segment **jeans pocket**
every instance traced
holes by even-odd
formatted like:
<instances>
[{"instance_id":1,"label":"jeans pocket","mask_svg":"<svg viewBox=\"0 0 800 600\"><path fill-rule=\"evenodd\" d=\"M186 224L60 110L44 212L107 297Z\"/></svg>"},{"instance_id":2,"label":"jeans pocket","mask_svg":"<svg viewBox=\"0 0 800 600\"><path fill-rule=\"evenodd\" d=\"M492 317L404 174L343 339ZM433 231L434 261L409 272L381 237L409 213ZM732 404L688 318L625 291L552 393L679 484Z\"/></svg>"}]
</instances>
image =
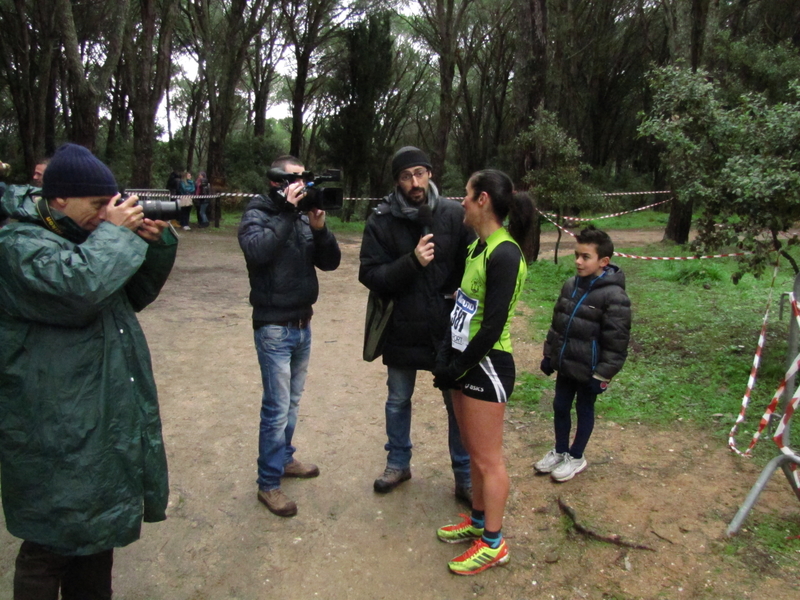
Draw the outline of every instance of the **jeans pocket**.
<instances>
[{"instance_id":1,"label":"jeans pocket","mask_svg":"<svg viewBox=\"0 0 800 600\"><path fill-rule=\"evenodd\" d=\"M287 340L289 336L289 329L279 325L266 325L259 328L255 333L256 343L258 346L268 350L273 349Z\"/></svg>"}]
</instances>

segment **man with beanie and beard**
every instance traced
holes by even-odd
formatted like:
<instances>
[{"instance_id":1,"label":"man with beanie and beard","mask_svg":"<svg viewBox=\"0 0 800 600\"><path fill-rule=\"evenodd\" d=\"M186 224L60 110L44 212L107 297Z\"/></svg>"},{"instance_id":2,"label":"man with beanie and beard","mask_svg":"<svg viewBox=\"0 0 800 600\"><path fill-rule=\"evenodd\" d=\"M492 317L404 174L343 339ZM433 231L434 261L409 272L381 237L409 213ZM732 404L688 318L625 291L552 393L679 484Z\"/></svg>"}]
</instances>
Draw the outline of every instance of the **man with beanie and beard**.
<instances>
[{"instance_id":1,"label":"man with beanie and beard","mask_svg":"<svg viewBox=\"0 0 800 600\"><path fill-rule=\"evenodd\" d=\"M167 465L149 349L135 314L154 300L168 277L176 255L177 240L166 222L145 218L135 196L120 202L116 181L109 168L81 146L66 144L55 153L43 177L42 197L5 195L4 206L16 221L0 230L0 486L7 529L23 541L15 563L14 600L57 600L60 591L63 599L107 599L112 597L111 580L113 548L125 546L139 538L142 521L164 521L168 497Z\"/></svg>"},{"instance_id":2,"label":"man with beanie and beard","mask_svg":"<svg viewBox=\"0 0 800 600\"><path fill-rule=\"evenodd\" d=\"M460 283L464 268L467 248L475 235L463 224L464 212L460 203L441 197L431 178L431 164L426 154L416 147L406 146L397 151L392 160L392 172L396 187L381 203L367 221L361 245L359 281L379 296L392 299L394 304L381 356L388 370L388 396L385 408L387 441L385 449L388 453L386 467L382 475L374 481L374 491L386 493L411 477L411 402L418 370L430 371L434 368L437 349L448 329L454 294ZM455 482L455 497L471 506L470 458L464 447L453 411L450 390L443 390L443 396L448 416L448 441Z\"/></svg>"}]
</instances>

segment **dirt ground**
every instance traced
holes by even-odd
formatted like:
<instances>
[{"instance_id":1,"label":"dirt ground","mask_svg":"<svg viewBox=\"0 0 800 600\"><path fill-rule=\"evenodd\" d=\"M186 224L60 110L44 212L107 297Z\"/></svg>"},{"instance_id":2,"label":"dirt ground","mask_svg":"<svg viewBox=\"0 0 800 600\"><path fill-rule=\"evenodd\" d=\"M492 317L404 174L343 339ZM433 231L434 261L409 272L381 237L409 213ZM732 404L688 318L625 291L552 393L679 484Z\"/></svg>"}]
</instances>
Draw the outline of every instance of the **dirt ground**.
<instances>
[{"instance_id":1,"label":"dirt ground","mask_svg":"<svg viewBox=\"0 0 800 600\"><path fill-rule=\"evenodd\" d=\"M561 485L533 473L532 463L552 446L549 397L534 414L515 407L512 401L507 412L505 448L512 485L503 529L510 543L511 563L473 577L456 577L447 572L446 562L465 548L437 542L435 528L453 521L465 509L455 501L446 443L446 414L429 374L420 374L414 402L412 479L387 495L374 494L371 483L383 470L385 367L360 360L366 290L357 281L359 238L340 238L344 258L338 271L320 274L321 296L314 315L312 360L295 440L300 460L318 463L322 474L313 480L286 480L284 490L299 503L299 515L288 519L274 516L256 501L255 468L261 387L252 334L245 265L234 234L208 229L183 232L176 266L159 299L140 315L152 352L170 467L171 491L167 522L144 525L141 540L115 552L114 594L119 600L396 599L455 600L475 597L521 599L797 599L800 595L800 568L778 567L772 557L745 547L737 552L726 551L725 528L759 474L759 466L730 454L725 446L680 421L667 430L621 425L599 418L588 452L589 470ZM782 475L777 473L754 509L797 522L800 507ZM615 534L652 550L633 549L589 539L567 527L556 502L558 498L576 510L578 520L605 535ZM530 338L521 319L514 326L517 369L536 370L543 340ZM0 535L0 598L10 598L14 559L19 543L2 528ZM661 233L621 232L614 237L626 245L659 239Z\"/></svg>"}]
</instances>

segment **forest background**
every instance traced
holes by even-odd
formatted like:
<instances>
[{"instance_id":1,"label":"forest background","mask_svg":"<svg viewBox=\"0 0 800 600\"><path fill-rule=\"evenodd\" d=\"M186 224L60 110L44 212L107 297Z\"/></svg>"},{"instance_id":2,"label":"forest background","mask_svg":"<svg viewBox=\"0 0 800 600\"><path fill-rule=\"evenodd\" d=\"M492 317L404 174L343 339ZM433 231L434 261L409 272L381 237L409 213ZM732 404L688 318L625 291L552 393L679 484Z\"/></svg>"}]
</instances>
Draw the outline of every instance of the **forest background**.
<instances>
[{"instance_id":1,"label":"forest background","mask_svg":"<svg viewBox=\"0 0 800 600\"><path fill-rule=\"evenodd\" d=\"M83 144L111 165L122 185L133 188L161 188L171 170L207 171L215 191L261 192L270 160L287 152L301 157L310 169L343 168L345 196L380 198L393 186L387 164L396 148L411 143L431 153L434 180L446 195L460 196L469 173L492 166L509 172L520 188L530 188L539 208L563 214L595 209L608 211L642 205L641 196L603 197L600 192L671 190L674 194L664 238L687 243L693 215L698 218L698 251L732 244L757 252L747 268L761 273L782 232L800 216L800 0L0 0L0 158L13 165L17 183L26 181L36 162L67 140ZM370 204L346 204L344 219L364 217ZM269 118L275 108L286 108L286 118Z\"/></svg>"}]
</instances>

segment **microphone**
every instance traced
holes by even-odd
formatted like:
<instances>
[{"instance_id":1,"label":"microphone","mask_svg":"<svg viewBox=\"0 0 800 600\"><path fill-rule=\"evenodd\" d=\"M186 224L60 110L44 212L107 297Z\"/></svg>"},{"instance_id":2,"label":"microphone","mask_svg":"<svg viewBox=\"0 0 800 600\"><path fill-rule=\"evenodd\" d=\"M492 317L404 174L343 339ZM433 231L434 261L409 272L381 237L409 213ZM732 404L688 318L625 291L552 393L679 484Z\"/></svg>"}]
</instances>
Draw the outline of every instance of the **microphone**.
<instances>
[{"instance_id":1,"label":"microphone","mask_svg":"<svg viewBox=\"0 0 800 600\"><path fill-rule=\"evenodd\" d=\"M433 218L432 211L430 205L424 204L418 208L418 221L423 227L423 236L431 233L431 229L433 224Z\"/></svg>"}]
</instances>

